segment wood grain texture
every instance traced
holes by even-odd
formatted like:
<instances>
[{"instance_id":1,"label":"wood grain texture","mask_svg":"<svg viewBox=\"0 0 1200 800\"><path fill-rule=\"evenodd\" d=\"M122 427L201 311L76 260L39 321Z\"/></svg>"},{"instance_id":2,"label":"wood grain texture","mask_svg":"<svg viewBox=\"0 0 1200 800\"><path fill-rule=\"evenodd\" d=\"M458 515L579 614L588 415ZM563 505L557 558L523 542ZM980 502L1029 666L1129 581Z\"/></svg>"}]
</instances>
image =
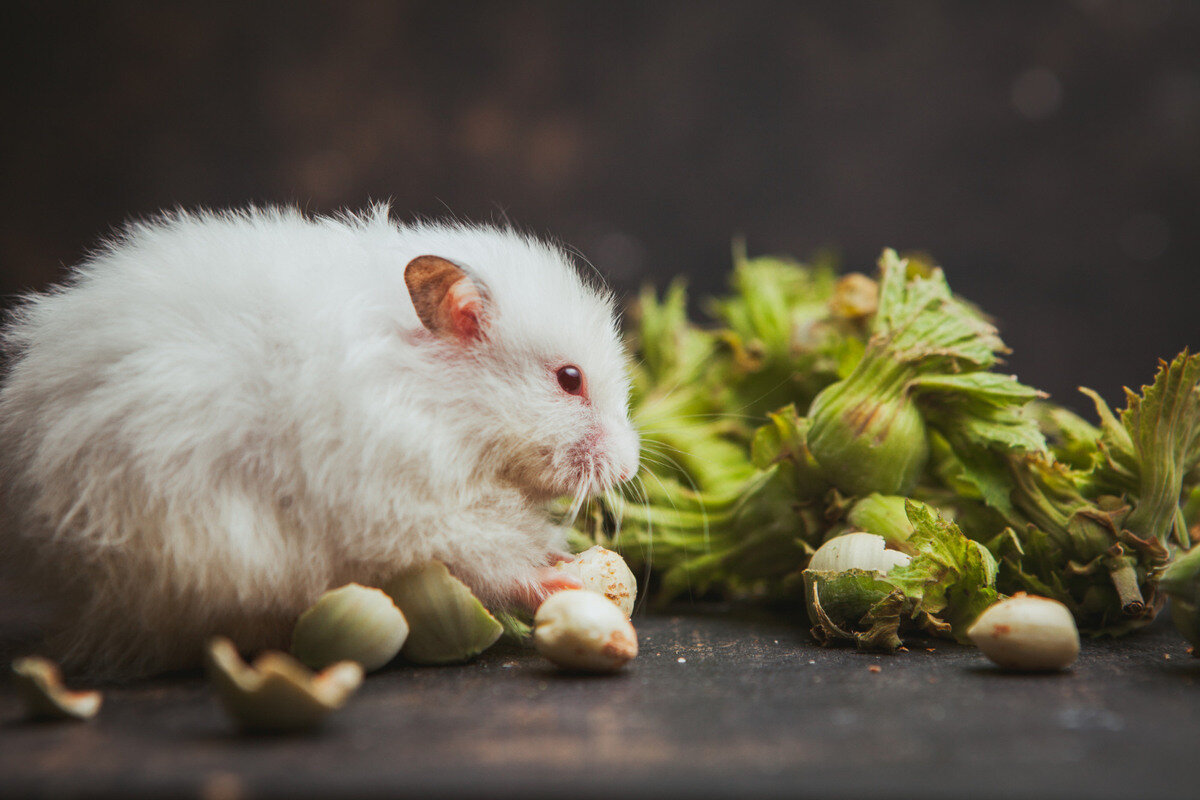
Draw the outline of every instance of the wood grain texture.
<instances>
[{"instance_id":1,"label":"wood grain texture","mask_svg":"<svg viewBox=\"0 0 1200 800\"><path fill-rule=\"evenodd\" d=\"M1114 797L1189 796L1196 771L1191 753L1200 730L1199 664L1167 625L1124 641L1087 642L1074 672L1044 677L1005 674L989 666L976 650L941 642L910 642L910 651L889 657L814 646L797 614L708 606L637 618L642 654L624 673L609 678L559 674L529 650L501 644L470 665L439 668L393 667L369 677L359 695L316 736L248 737L235 734L200 675L178 676L106 692L105 709L92 723L51 725L23 723L10 687L0 693L0 796L180 794L201 797L715 797Z\"/></svg>"}]
</instances>

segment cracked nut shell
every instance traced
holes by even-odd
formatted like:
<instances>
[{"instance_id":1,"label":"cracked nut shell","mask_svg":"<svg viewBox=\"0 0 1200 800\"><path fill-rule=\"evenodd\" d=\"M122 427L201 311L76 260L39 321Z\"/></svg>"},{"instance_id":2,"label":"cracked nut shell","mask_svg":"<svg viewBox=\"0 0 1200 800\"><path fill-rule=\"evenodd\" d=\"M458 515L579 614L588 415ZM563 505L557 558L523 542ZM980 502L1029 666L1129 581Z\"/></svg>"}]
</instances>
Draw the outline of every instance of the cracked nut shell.
<instances>
[{"instance_id":1,"label":"cracked nut shell","mask_svg":"<svg viewBox=\"0 0 1200 800\"><path fill-rule=\"evenodd\" d=\"M356 661L369 673L384 666L398 654L408 635L409 627L404 616L388 595L381 590L352 583L345 586L325 592L314 605L300 616L294 628L291 649L292 654L310 669L321 669L340 661Z\"/></svg>"}]
</instances>

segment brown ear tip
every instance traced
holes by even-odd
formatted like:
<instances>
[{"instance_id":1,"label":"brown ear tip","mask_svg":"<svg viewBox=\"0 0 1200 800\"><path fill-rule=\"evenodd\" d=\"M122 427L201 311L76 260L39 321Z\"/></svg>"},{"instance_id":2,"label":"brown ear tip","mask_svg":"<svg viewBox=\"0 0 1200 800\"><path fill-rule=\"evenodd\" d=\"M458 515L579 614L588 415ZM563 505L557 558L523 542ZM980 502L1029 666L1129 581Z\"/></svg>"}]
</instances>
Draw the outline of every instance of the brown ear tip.
<instances>
[{"instance_id":1,"label":"brown ear tip","mask_svg":"<svg viewBox=\"0 0 1200 800\"><path fill-rule=\"evenodd\" d=\"M413 295L431 290L444 292L447 287L465 276L465 272L456 264L442 257L430 255L422 255L411 260L406 267L404 275L406 283Z\"/></svg>"},{"instance_id":2,"label":"brown ear tip","mask_svg":"<svg viewBox=\"0 0 1200 800\"><path fill-rule=\"evenodd\" d=\"M412 281L424 282L436 277L451 274L461 277L464 273L460 267L447 259L433 255L421 255L412 259L405 268L405 279L411 286Z\"/></svg>"}]
</instances>

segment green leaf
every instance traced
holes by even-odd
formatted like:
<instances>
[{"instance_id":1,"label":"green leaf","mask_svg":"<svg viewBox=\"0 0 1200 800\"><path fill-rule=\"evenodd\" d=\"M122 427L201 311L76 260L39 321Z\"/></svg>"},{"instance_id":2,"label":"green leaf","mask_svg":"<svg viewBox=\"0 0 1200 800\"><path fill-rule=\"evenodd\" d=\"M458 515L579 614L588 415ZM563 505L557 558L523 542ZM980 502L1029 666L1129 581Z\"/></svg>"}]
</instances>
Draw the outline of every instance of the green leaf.
<instances>
[{"instance_id":1,"label":"green leaf","mask_svg":"<svg viewBox=\"0 0 1200 800\"><path fill-rule=\"evenodd\" d=\"M790 405L768 415L768 422L756 430L751 447L752 461L758 469L765 470L777 464L787 464L787 477L792 485L796 499L812 500L828 490L829 484L809 451L806 440L808 421L798 416L794 406Z\"/></svg>"},{"instance_id":2,"label":"green leaf","mask_svg":"<svg viewBox=\"0 0 1200 800\"><path fill-rule=\"evenodd\" d=\"M1128 406L1121 416L1123 426L1128 432L1138 469L1138 500L1127 522L1129 528L1143 537L1152 536L1165 544L1172 534L1182 546L1189 546L1187 526L1175 525L1185 476L1200 460L1200 368L1200 354L1189 356L1186 350L1169 363L1163 361L1153 384L1144 388L1141 396L1128 392Z\"/></svg>"},{"instance_id":3,"label":"green leaf","mask_svg":"<svg viewBox=\"0 0 1200 800\"><path fill-rule=\"evenodd\" d=\"M900 590L924 612L941 617L950 623L957 638L965 640L966 631L979 614L999 598L995 587L997 564L990 552L979 543L969 539L955 526L926 505L909 502L906 507L914 532L906 544L914 556L909 564L893 568L884 580Z\"/></svg>"},{"instance_id":4,"label":"green leaf","mask_svg":"<svg viewBox=\"0 0 1200 800\"><path fill-rule=\"evenodd\" d=\"M920 376L912 380L909 385L915 393L935 392L940 394L961 396L962 400L983 403L1002 408L1006 408L1013 404L1022 404L1047 395L1042 392L1020 383L1015 376L989 372L973 372L969 373L926 375Z\"/></svg>"},{"instance_id":5,"label":"green leaf","mask_svg":"<svg viewBox=\"0 0 1200 800\"><path fill-rule=\"evenodd\" d=\"M1023 405L1043 394L1019 383L1015 377L987 372L976 372L956 375L923 376L911 382L922 395L922 405L930 426L942 434L960 463L961 477L975 487L985 502L1003 513L1011 512L1010 482L1002 455L1014 451L1043 452L1047 445L1034 415L1024 413Z\"/></svg>"},{"instance_id":6,"label":"green leaf","mask_svg":"<svg viewBox=\"0 0 1200 800\"><path fill-rule=\"evenodd\" d=\"M959 471L955 477L974 488L980 498L990 507L1005 515L1011 514L1013 510L1011 495L1011 480L1003 458L987 450L959 445L954 450Z\"/></svg>"},{"instance_id":7,"label":"green leaf","mask_svg":"<svg viewBox=\"0 0 1200 800\"><path fill-rule=\"evenodd\" d=\"M794 406L790 405L768 415L768 423L756 429L751 446L751 457L754 464L758 469L765 469L776 463L785 459L794 459L799 455L807 455L805 440L807 429L807 422L799 417Z\"/></svg>"},{"instance_id":8,"label":"green leaf","mask_svg":"<svg viewBox=\"0 0 1200 800\"><path fill-rule=\"evenodd\" d=\"M942 432L955 450L959 452L970 449L991 449L1006 452L1016 451L1043 452L1046 447L1045 440L1034 420L1021 414L1018 409L1002 408L980 409L971 414L929 416L932 426Z\"/></svg>"},{"instance_id":9,"label":"green leaf","mask_svg":"<svg viewBox=\"0 0 1200 800\"><path fill-rule=\"evenodd\" d=\"M704 369L712 349L712 335L692 325L688 319L686 283L676 279L669 285L660 303L652 286L641 289L638 302L631 315L637 320L635 348L639 353L644 367L650 375L659 380L671 378L678 380L695 376Z\"/></svg>"},{"instance_id":10,"label":"green leaf","mask_svg":"<svg viewBox=\"0 0 1200 800\"><path fill-rule=\"evenodd\" d=\"M1097 464L1097 469L1109 482L1123 490L1132 490L1136 488L1138 469L1132 441L1126 428L1121 424L1108 405L1099 394L1085 387L1080 387L1080 391L1092 400L1100 421L1101 434L1095 445L1102 456L1102 464Z\"/></svg>"},{"instance_id":11,"label":"green leaf","mask_svg":"<svg viewBox=\"0 0 1200 800\"><path fill-rule=\"evenodd\" d=\"M1077 469L1091 469L1097 464L1100 457L1097 442L1101 439L1102 431L1070 410L1049 402L1035 401L1028 406L1029 412L1037 422L1046 437L1055 457Z\"/></svg>"},{"instance_id":12,"label":"green leaf","mask_svg":"<svg viewBox=\"0 0 1200 800\"><path fill-rule=\"evenodd\" d=\"M997 354L1007 351L996 329L973 308L954 297L940 269L934 269L930 276L909 278L907 259L900 259L894 250L886 249L879 260L881 274L879 308L872 329L872 341L886 342L887 348L899 362L908 363L940 362L948 372L964 369L986 369L995 363Z\"/></svg>"},{"instance_id":13,"label":"green leaf","mask_svg":"<svg viewBox=\"0 0 1200 800\"><path fill-rule=\"evenodd\" d=\"M711 300L708 306L713 315L744 342L754 342L768 353L786 355L790 352L798 330L808 323L823 319L828 315L827 303L833 293L836 278L830 266L807 268L791 258L768 256L747 258L743 245L734 247L735 266L731 278L732 295Z\"/></svg>"}]
</instances>

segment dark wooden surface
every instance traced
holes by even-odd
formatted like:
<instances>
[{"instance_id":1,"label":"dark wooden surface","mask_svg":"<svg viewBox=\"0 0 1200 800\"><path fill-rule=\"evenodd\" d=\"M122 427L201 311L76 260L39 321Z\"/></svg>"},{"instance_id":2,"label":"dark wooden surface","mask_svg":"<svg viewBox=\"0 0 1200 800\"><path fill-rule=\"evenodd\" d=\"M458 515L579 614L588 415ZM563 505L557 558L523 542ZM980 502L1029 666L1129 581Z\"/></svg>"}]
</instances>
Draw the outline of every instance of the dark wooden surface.
<instances>
[{"instance_id":1,"label":"dark wooden surface","mask_svg":"<svg viewBox=\"0 0 1200 800\"><path fill-rule=\"evenodd\" d=\"M357 696L315 736L249 737L235 734L200 675L173 677L108 692L100 717L88 723L25 723L10 687L0 692L0 796L178 795L210 798L315 796L636 798L645 797L1056 797L1194 797L1200 770L1200 666L1168 625L1122 641L1087 642L1075 670L1056 676L1007 675L989 666L977 651L943 642L913 642L910 652L882 657L815 646L801 621L784 612L705 606L636 618L643 652L622 675L592 678L559 674L531 651L501 644L470 665L444 668L393 667L369 677Z\"/></svg>"}]
</instances>

